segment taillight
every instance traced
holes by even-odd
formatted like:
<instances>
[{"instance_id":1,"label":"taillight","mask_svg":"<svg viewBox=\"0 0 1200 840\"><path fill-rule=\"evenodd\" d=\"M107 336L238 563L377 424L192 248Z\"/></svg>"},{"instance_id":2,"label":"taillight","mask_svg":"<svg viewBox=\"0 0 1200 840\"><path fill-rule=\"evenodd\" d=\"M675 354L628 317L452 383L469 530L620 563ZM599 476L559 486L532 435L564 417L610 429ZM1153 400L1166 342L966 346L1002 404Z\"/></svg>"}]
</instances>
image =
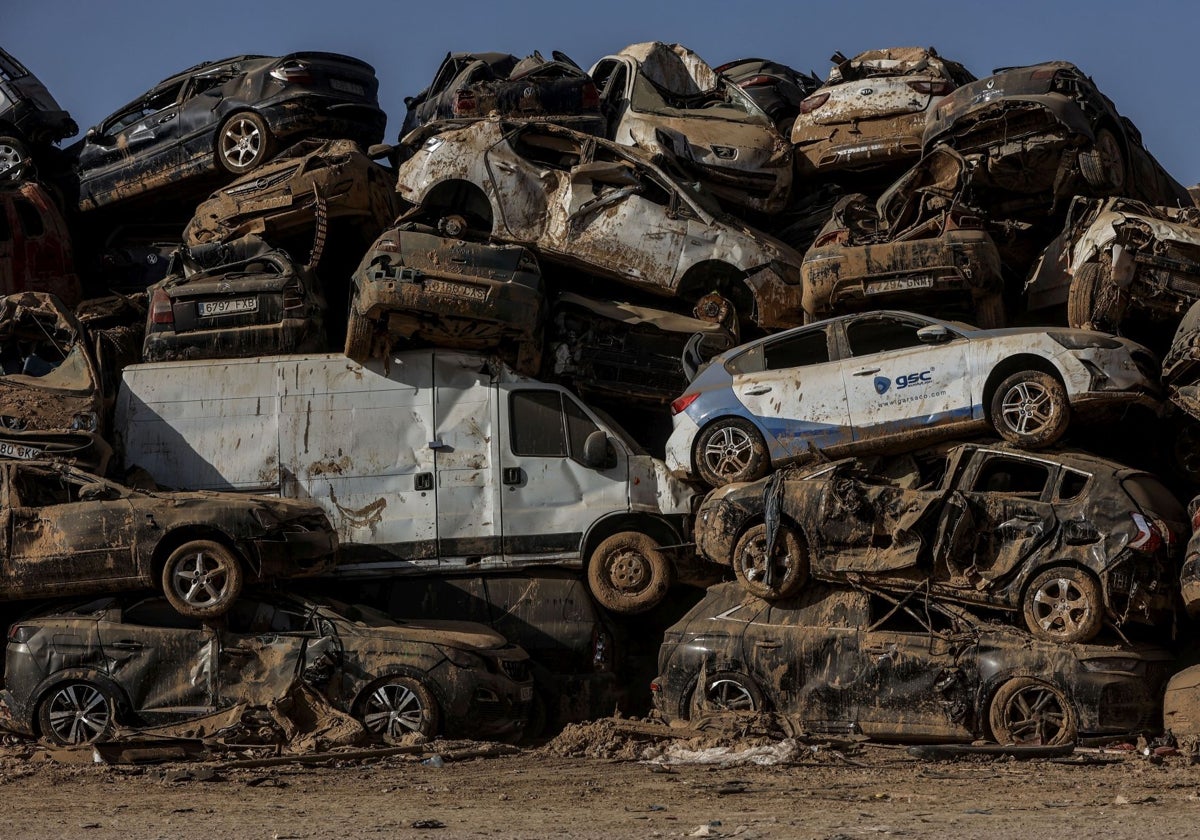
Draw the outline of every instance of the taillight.
<instances>
[{"instance_id":1,"label":"taillight","mask_svg":"<svg viewBox=\"0 0 1200 840\"><path fill-rule=\"evenodd\" d=\"M813 248L817 248L836 243L848 241L848 229L836 229L823 234L817 237L812 246Z\"/></svg>"},{"instance_id":2,"label":"taillight","mask_svg":"<svg viewBox=\"0 0 1200 840\"><path fill-rule=\"evenodd\" d=\"M907 82L908 86L916 92L926 94L938 96L943 96L949 93L953 90L953 86L949 81L943 80L915 80Z\"/></svg>"},{"instance_id":3,"label":"taillight","mask_svg":"<svg viewBox=\"0 0 1200 840\"><path fill-rule=\"evenodd\" d=\"M474 115L478 107L476 97L474 92L466 89L461 89L456 91L453 109L455 116L465 116Z\"/></svg>"},{"instance_id":4,"label":"taillight","mask_svg":"<svg viewBox=\"0 0 1200 840\"><path fill-rule=\"evenodd\" d=\"M803 100L800 104L800 113L805 114L809 113L823 105L829 98L830 93L817 93Z\"/></svg>"},{"instance_id":5,"label":"taillight","mask_svg":"<svg viewBox=\"0 0 1200 840\"><path fill-rule=\"evenodd\" d=\"M767 75L758 75L739 83L739 86L743 88L771 86L776 83L776 79Z\"/></svg>"},{"instance_id":6,"label":"taillight","mask_svg":"<svg viewBox=\"0 0 1200 840\"><path fill-rule=\"evenodd\" d=\"M1141 553L1148 554L1153 554L1163 545L1165 540L1160 524L1149 520L1140 513L1132 513L1131 517L1138 532L1130 542L1129 547Z\"/></svg>"},{"instance_id":7,"label":"taillight","mask_svg":"<svg viewBox=\"0 0 1200 840\"><path fill-rule=\"evenodd\" d=\"M585 110L598 110L600 106L600 101L599 92L596 86L592 82L588 82L583 86L582 93L582 108Z\"/></svg>"},{"instance_id":8,"label":"taillight","mask_svg":"<svg viewBox=\"0 0 1200 840\"><path fill-rule=\"evenodd\" d=\"M672 401L670 407L672 415L676 415L686 410L699 396L699 392L696 393L686 394Z\"/></svg>"},{"instance_id":9,"label":"taillight","mask_svg":"<svg viewBox=\"0 0 1200 840\"><path fill-rule=\"evenodd\" d=\"M312 85L315 81L308 66L299 61L290 61L270 71L270 76L282 82L289 84Z\"/></svg>"},{"instance_id":10,"label":"taillight","mask_svg":"<svg viewBox=\"0 0 1200 840\"><path fill-rule=\"evenodd\" d=\"M18 625L14 624L10 629L8 635L8 640L12 643L23 644L28 642L36 632L36 628L29 626Z\"/></svg>"},{"instance_id":11,"label":"taillight","mask_svg":"<svg viewBox=\"0 0 1200 840\"><path fill-rule=\"evenodd\" d=\"M162 287L155 289L152 295L150 308L151 320L152 324L164 324L173 325L175 321L174 316L172 302L166 291Z\"/></svg>"},{"instance_id":12,"label":"taillight","mask_svg":"<svg viewBox=\"0 0 1200 840\"><path fill-rule=\"evenodd\" d=\"M652 693L660 693L662 690L662 686L657 680L653 680L650 684L650 689Z\"/></svg>"}]
</instances>

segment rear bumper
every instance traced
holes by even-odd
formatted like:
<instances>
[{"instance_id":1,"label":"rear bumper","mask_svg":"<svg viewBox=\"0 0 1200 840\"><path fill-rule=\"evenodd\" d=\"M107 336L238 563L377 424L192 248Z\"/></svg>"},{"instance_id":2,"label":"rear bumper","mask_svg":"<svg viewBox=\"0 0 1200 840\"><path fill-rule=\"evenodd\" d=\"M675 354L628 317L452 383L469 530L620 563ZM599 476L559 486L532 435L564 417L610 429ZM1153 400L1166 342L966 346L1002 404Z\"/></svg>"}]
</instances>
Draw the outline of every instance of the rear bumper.
<instances>
[{"instance_id":1,"label":"rear bumper","mask_svg":"<svg viewBox=\"0 0 1200 840\"><path fill-rule=\"evenodd\" d=\"M386 114L376 106L360 101L350 101L336 97L310 93L302 96L272 103L261 108L261 113L275 136L282 139L301 133L354 139L365 148L382 142L386 123Z\"/></svg>"},{"instance_id":2,"label":"rear bumper","mask_svg":"<svg viewBox=\"0 0 1200 840\"><path fill-rule=\"evenodd\" d=\"M664 461L671 475L677 478L686 480L694 478L692 459L692 451L696 434L699 432L699 427L689 415L685 413L675 416L673 430L665 446Z\"/></svg>"},{"instance_id":3,"label":"rear bumper","mask_svg":"<svg viewBox=\"0 0 1200 840\"><path fill-rule=\"evenodd\" d=\"M792 139L796 146L797 171L802 175L827 171L864 169L920 157L922 146L922 137L926 121L926 111L892 117L862 120L852 125L809 125L793 129Z\"/></svg>"},{"instance_id":4,"label":"rear bumper","mask_svg":"<svg viewBox=\"0 0 1200 840\"><path fill-rule=\"evenodd\" d=\"M319 352L324 349L325 339L321 328L309 318L289 318L275 324L188 331L182 333L170 332L148 333L144 342L143 357L146 362L172 361L194 359L240 358L258 355L271 355L293 353Z\"/></svg>"}]
</instances>

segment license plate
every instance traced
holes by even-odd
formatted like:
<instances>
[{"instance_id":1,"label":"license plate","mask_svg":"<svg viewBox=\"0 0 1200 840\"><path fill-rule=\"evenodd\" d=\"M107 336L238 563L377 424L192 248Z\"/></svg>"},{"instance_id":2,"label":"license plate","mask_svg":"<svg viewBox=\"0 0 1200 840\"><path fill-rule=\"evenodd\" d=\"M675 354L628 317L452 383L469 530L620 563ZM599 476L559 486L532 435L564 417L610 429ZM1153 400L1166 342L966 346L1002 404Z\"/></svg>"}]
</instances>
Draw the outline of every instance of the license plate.
<instances>
[{"instance_id":1,"label":"license plate","mask_svg":"<svg viewBox=\"0 0 1200 840\"><path fill-rule=\"evenodd\" d=\"M258 308L258 300L255 296L250 298L229 299L213 301L203 301L198 303L198 316L203 317L208 317L231 314L248 313L256 312Z\"/></svg>"},{"instance_id":2,"label":"license plate","mask_svg":"<svg viewBox=\"0 0 1200 840\"><path fill-rule=\"evenodd\" d=\"M247 202L243 207L243 212L249 212L276 209L290 206L293 202L293 195L286 193L275 196L268 197L255 201Z\"/></svg>"},{"instance_id":3,"label":"license plate","mask_svg":"<svg viewBox=\"0 0 1200 840\"><path fill-rule=\"evenodd\" d=\"M428 293L466 298L479 301L487 301L487 288L463 283L458 283L435 279L425 281L424 288Z\"/></svg>"},{"instance_id":4,"label":"license plate","mask_svg":"<svg viewBox=\"0 0 1200 840\"><path fill-rule=\"evenodd\" d=\"M349 82L338 79L330 79L330 85L334 90L361 96L365 94L365 89L363 85L357 83Z\"/></svg>"},{"instance_id":5,"label":"license plate","mask_svg":"<svg viewBox=\"0 0 1200 840\"><path fill-rule=\"evenodd\" d=\"M41 457L43 450L39 448L10 442L0 442L0 457L19 459L35 459Z\"/></svg>"},{"instance_id":6,"label":"license plate","mask_svg":"<svg viewBox=\"0 0 1200 840\"><path fill-rule=\"evenodd\" d=\"M533 686L521 686L519 696L521 702L527 702L533 699Z\"/></svg>"},{"instance_id":7,"label":"license plate","mask_svg":"<svg viewBox=\"0 0 1200 840\"><path fill-rule=\"evenodd\" d=\"M877 282L866 285L865 294L870 295L913 289L931 288L933 284L933 277L918 277L902 278Z\"/></svg>"}]
</instances>

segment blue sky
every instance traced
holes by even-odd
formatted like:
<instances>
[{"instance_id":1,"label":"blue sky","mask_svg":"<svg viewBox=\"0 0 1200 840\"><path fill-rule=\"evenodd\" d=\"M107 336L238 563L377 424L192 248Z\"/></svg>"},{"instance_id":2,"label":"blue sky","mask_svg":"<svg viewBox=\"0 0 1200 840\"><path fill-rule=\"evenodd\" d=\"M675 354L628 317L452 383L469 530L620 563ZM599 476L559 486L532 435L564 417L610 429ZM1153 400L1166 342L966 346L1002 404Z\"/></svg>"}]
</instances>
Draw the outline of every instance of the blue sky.
<instances>
[{"instance_id":1,"label":"blue sky","mask_svg":"<svg viewBox=\"0 0 1200 840\"><path fill-rule=\"evenodd\" d=\"M1200 182L1200 113L1195 56L1200 35L1200 2L1189 0L1132 3L1107 0L1010 0L1003 2L904 0L853 2L642 2L611 0L602 3L538 2L399 2L395 0L188 0L2 0L3 46L32 68L85 129L162 79L194 63L244 53L278 54L312 48L348 53L373 63L380 79L380 100L389 117L387 140L394 140L404 116L403 98L424 88L447 51L496 50L522 54L563 50L586 69L595 59L639 40L675 41L689 46L714 65L749 55L770 58L825 76L830 54L901 45L932 45L982 76L999 66L1063 59L1076 62L1141 130L1146 144L1172 174L1186 185Z\"/></svg>"}]
</instances>

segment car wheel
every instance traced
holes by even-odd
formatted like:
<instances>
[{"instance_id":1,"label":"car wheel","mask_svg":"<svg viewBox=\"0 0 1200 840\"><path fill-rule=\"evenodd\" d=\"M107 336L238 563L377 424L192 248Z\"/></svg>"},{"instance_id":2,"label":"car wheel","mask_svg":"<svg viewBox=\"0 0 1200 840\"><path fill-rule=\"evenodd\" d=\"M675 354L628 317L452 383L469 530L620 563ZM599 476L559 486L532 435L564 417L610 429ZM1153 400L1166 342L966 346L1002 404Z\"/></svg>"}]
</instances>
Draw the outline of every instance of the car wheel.
<instances>
[{"instance_id":1,"label":"car wheel","mask_svg":"<svg viewBox=\"0 0 1200 840\"><path fill-rule=\"evenodd\" d=\"M1078 734L1075 711L1061 690L1049 684L1030 677L1018 677L1010 680L1001 686L993 698L989 710L989 724L993 739L1001 745L1059 745L1073 742Z\"/></svg>"},{"instance_id":2,"label":"car wheel","mask_svg":"<svg viewBox=\"0 0 1200 840\"><path fill-rule=\"evenodd\" d=\"M1084 263L1075 273L1069 289L1067 305L1068 322L1073 328L1117 332L1122 312L1121 290L1105 278L1103 265L1095 263Z\"/></svg>"},{"instance_id":3,"label":"car wheel","mask_svg":"<svg viewBox=\"0 0 1200 840\"><path fill-rule=\"evenodd\" d=\"M1096 131L1093 145L1079 152L1078 159L1081 173L1088 185L1100 192L1107 194L1119 194L1125 185L1126 165L1119 141L1112 131L1106 128L1101 128Z\"/></svg>"},{"instance_id":4,"label":"car wheel","mask_svg":"<svg viewBox=\"0 0 1200 840\"><path fill-rule=\"evenodd\" d=\"M758 524L747 530L735 545L733 556L733 566L736 577L746 591L760 598L771 600L790 597L800 591L809 577L809 560L806 548L801 537L791 528L784 525L778 527L769 564L766 555L767 530L765 524ZM772 583L766 584L768 565L771 571Z\"/></svg>"},{"instance_id":5,"label":"car wheel","mask_svg":"<svg viewBox=\"0 0 1200 840\"><path fill-rule=\"evenodd\" d=\"M195 618L211 618L222 614L230 608L242 591L243 571L238 558L225 546L211 540L194 540L181 545L170 554L163 568L162 583L164 593L169 602L180 614Z\"/></svg>"},{"instance_id":6,"label":"car wheel","mask_svg":"<svg viewBox=\"0 0 1200 840\"><path fill-rule=\"evenodd\" d=\"M370 357L374 333L374 326L373 321L358 313L352 304L349 313L344 351L346 356L359 363L365 363Z\"/></svg>"},{"instance_id":7,"label":"car wheel","mask_svg":"<svg viewBox=\"0 0 1200 840\"><path fill-rule=\"evenodd\" d=\"M705 714L725 712L757 712L763 708L762 694L753 680L743 674L720 671L706 676L701 683L699 680L693 692L690 711L693 718Z\"/></svg>"},{"instance_id":8,"label":"car wheel","mask_svg":"<svg viewBox=\"0 0 1200 840\"><path fill-rule=\"evenodd\" d=\"M114 725L115 708L113 699L107 690L95 683L84 681L74 681L56 686L45 694L38 706L38 719L41 735L54 743L65 746L75 746L92 743L107 738Z\"/></svg>"},{"instance_id":9,"label":"car wheel","mask_svg":"<svg viewBox=\"0 0 1200 840\"><path fill-rule=\"evenodd\" d=\"M1026 370L1014 374L1003 380L993 395L990 407L990 422L998 434L1006 441L1025 448L1037 448L1051 445L1065 434L1070 418L1070 405L1065 389L1055 377L1042 371Z\"/></svg>"},{"instance_id":10,"label":"car wheel","mask_svg":"<svg viewBox=\"0 0 1200 840\"><path fill-rule=\"evenodd\" d=\"M627 531L615 534L602 541L592 553L588 561L587 576L590 590L598 602L609 611L624 614L634 614L644 612L658 605L664 598L672 582L673 569L670 561L653 538L638 532Z\"/></svg>"},{"instance_id":11,"label":"car wheel","mask_svg":"<svg viewBox=\"0 0 1200 840\"><path fill-rule=\"evenodd\" d=\"M728 417L716 421L704 429L697 439L694 455L697 471L701 479L712 487L719 487L729 483L753 481L765 475L770 464L765 442L755 426L744 418Z\"/></svg>"},{"instance_id":12,"label":"car wheel","mask_svg":"<svg viewBox=\"0 0 1200 840\"><path fill-rule=\"evenodd\" d=\"M978 299L975 303L975 317L978 326L983 329L999 329L1004 327L1006 323L1006 311L1002 295L998 293Z\"/></svg>"},{"instance_id":13,"label":"car wheel","mask_svg":"<svg viewBox=\"0 0 1200 840\"><path fill-rule=\"evenodd\" d=\"M1092 640L1100 631L1104 615L1104 608L1101 588L1097 580L1085 570L1073 567L1054 567L1036 576L1026 589L1022 601L1023 617L1028 628L1035 637L1061 643L1082 643Z\"/></svg>"},{"instance_id":14,"label":"car wheel","mask_svg":"<svg viewBox=\"0 0 1200 840\"><path fill-rule=\"evenodd\" d=\"M266 160L273 146L274 140L264 119L254 112L245 111L234 114L223 123L218 132L217 141L217 159L220 166L231 174L239 175L251 171Z\"/></svg>"},{"instance_id":15,"label":"car wheel","mask_svg":"<svg viewBox=\"0 0 1200 840\"><path fill-rule=\"evenodd\" d=\"M438 707L431 691L418 679L406 676L394 676L378 682L366 691L359 705L358 718L371 734L389 743L412 733L417 733L427 738L431 738L438 734L440 719Z\"/></svg>"},{"instance_id":16,"label":"car wheel","mask_svg":"<svg viewBox=\"0 0 1200 840\"><path fill-rule=\"evenodd\" d=\"M8 135L0 136L0 182L6 181L19 182L25 178L30 165L30 159L28 151L24 143L18 138Z\"/></svg>"}]
</instances>

